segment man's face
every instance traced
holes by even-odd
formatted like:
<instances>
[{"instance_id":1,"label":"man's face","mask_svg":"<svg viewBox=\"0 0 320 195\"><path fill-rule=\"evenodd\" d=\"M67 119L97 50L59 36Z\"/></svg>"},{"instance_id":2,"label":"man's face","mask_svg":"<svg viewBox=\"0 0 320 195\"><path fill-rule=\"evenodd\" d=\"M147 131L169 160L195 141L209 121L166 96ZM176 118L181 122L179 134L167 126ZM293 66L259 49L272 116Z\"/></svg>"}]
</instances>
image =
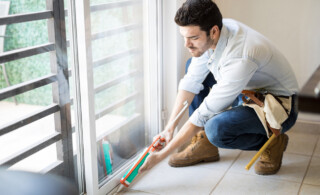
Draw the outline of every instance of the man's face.
<instances>
[{"instance_id":1,"label":"man's face","mask_svg":"<svg viewBox=\"0 0 320 195\"><path fill-rule=\"evenodd\" d=\"M213 42L210 38L211 37L207 36L206 32L201 30L199 26L180 26L180 32L181 34L184 38L185 43L185 47L188 48L189 51L193 57L198 57L200 56L212 46Z\"/></svg>"}]
</instances>

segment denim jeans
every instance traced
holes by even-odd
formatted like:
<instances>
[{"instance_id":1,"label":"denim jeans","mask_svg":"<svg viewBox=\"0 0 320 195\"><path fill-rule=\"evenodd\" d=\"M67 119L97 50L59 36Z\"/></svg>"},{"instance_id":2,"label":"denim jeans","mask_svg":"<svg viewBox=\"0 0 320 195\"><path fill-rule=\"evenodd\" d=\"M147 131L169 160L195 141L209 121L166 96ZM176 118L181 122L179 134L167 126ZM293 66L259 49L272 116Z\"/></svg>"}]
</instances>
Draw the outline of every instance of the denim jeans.
<instances>
[{"instance_id":1,"label":"denim jeans","mask_svg":"<svg viewBox=\"0 0 320 195\"><path fill-rule=\"evenodd\" d=\"M253 109L246 106L242 106L242 95L240 94L233 103L231 109L220 113L216 115L209 119L205 125L204 129L209 141L214 145L221 148L235 149L248 150L259 150L268 139L266 135L266 132L257 115ZM191 104L189 108L189 116L198 108L204 99L209 93L210 89L216 82L211 72L203 82L204 88L200 93L196 95ZM290 114L288 118L282 125L282 133L284 133L290 129L295 123L297 118L297 102L296 95L292 95L292 106ZM189 59L186 64L186 72L190 64L191 59Z\"/></svg>"}]
</instances>

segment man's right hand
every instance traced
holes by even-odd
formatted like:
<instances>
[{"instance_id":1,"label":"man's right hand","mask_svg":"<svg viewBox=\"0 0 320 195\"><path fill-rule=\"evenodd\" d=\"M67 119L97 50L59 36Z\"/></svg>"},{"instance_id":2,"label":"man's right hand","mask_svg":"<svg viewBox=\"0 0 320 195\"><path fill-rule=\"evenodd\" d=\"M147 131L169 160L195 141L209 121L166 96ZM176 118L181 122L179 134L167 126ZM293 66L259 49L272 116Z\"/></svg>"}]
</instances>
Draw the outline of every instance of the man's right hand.
<instances>
[{"instance_id":1,"label":"man's right hand","mask_svg":"<svg viewBox=\"0 0 320 195\"><path fill-rule=\"evenodd\" d=\"M174 131L170 129L167 129L165 130L153 138L154 141L160 134L161 138L161 139L165 139L165 145L166 145L171 141L173 137L173 133ZM156 148L157 150L158 151L162 149L164 147L160 146Z\"/></svg>"}]
</instances>

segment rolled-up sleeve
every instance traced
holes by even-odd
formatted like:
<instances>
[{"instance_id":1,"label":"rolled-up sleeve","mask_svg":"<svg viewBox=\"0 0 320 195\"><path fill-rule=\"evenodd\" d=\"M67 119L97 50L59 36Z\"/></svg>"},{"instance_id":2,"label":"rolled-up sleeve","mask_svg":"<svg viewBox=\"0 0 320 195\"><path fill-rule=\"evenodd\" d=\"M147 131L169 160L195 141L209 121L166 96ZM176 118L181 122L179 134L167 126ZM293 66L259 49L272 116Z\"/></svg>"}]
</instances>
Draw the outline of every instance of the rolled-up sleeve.
<instances>
[{"instance_id":1,"label":"rolled-up sleeve","mask_svg":"<svg viewBox=\"0 0 320 195\"><path fill-rule=\"evenodd\" d=\"M218 73L221 77L213 87L208 95L204 100L197 110L196 109L189 119L190 122L196 126L203 127L210 118L229 107L241 92L244 89L256 70L258 69L258 65L251 61L246 59L236 59L230 61L225 64L221 68Z\"/></svg>"},{"instance_id":2,"label":"rolled-up sleeve","mask_svg":"<svg viewBox=\"0 0 320 195\"><path fill-rule=\"evenodd\" d=\"M202 56L198 57L193 57L192 59L186 75L180 80L179 86L179 90L183 90L188 91L192 93L197 94L203 89L203 84L202 84L206 77L209 73L210 72L207 66L207 64L209 57L207 53L204 53Z\"/></svg>"}]
</instances>

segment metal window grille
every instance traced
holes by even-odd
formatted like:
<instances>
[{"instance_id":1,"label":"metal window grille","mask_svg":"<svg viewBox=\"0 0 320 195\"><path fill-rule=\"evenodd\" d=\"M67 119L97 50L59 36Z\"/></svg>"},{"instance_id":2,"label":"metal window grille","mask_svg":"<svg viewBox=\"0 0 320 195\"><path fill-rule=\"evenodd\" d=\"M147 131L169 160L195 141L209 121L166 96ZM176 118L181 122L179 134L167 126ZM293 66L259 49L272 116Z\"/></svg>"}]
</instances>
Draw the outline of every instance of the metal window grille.
<instances>
[{"instance_id":1,"label":"metal window grille","mask_svg":"<svg viewBox=\"0 0 320 195\"><path fill-rule=\"evenodd\" d=\"M0 136L10 133L19 128L52 114L55 116L55 133L49 136L27 148L1 161L0 165L10 166L28 157L53 143L57 143L57 151L58 161L45 169L43 172L59 174L74 179L74 169L72 143L72 134L71 117L70 107L73 101L70 98L69 84L68 80L71 72L68 68L67 59L67 48L70 42L66 40L65 19L65 15L69 11L64 9L64 0L47 0L47 11L23 14L12 15L4 17L0 17L0 25L5 25L47 19L47 23L49 38L49 42L45 44L24 48L6 52L0 54L0 63L4 63L40 54L49 52L52 72L48 75L15 85L0 90L0 101L46 85L52 85L53 91L53 104L48 106L33 113L28 114L9 123L0 126ZM99 93L127 79L136 77L140 74L138 70L133 70L123 74L112 80L97 86L94 90L95 93ZM113 35L119 32L140 29L142 25L136 23L119 27L109 30L92 34L92 40L98 39ZM139 55L141 52L141 48L131 48L131 49L107 56L93 62L93 66L96 67L114 60L120 56ZM137 92L135 92L102 109L96 113L96 120L127 102L137 98ZM93 12L141 3L141 0L129 0L125 1L100 4L91 6L91 11ZM116 128L126 125L140 116L134 115ZM104 135L97 139L98 142Z\"/></svg>"}]
</instances>

